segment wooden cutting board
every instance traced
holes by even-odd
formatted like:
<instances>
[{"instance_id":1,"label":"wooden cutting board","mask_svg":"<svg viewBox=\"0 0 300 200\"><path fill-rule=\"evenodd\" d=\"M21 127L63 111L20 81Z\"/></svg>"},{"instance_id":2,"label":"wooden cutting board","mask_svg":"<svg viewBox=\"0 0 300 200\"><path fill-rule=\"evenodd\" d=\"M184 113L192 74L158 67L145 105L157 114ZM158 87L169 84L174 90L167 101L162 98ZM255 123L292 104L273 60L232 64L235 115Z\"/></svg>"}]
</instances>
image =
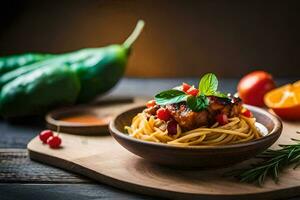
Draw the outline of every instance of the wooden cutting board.
<instances>
[{"instance_id":1,"label":"wooden cutting board","mask_svg":"<svg viewBox=\"0 0 300 200\"><path fill-rule=\"evenodd\" d=\"M258 187L254 185L241 183L232 178L226 178L221 175L236 168L249 164L251 160L231 167L222 169L200 170L182 170L169 168L150 163L132 154L122 147L110 136L85 136L73 135L61 133L60 135L63 141L62 148L57 150L51 149L46 145L42 144L38 137L34 138L28 145L29 155L31 159L81 174L97 181L126 190L150 195L175 199L240 199L274 199L291 197L300 195L300 170L287 169L282 173L279 184L275 184L272 180L268 179L263 187ZM291 143L290 138L300 138L296 131L300 129L300 123L290 123L284 122L284 127L282 135L277 143ZM277 146L276 143L273 148Z\"/></svg>"}]
</instances>

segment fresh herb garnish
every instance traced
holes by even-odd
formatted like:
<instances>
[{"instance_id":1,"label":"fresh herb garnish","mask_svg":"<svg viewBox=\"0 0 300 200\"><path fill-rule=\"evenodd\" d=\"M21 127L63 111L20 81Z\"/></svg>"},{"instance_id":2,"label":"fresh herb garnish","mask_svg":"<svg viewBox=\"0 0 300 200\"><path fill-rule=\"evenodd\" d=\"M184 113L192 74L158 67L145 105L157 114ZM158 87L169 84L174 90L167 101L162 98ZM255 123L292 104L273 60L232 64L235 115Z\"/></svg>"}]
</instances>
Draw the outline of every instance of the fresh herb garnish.
<instances>
[{"instance_id":1,"label":"fresh herb garnish","mask_svg":"<svg viewBox=\"0 0 300 200\"><path fill-rule=\"evenodd\" d=\"M215 96L225 98L227 98L227 95L222 93L218 91L217 92L218 84L218 80L215 74L210 73L206 73L201 79L199 83L199 89L201 92L203 94L207 96Z\"/></svg>"},{"instance_id":2,"label":"fresh herb garnish","mask_svg":"<svg viewBox=\"0 0 300 200\"><path fill-rule=\"evenodd\" d=\"M196 112L199 112L204 109L207 108L207 107L209 104L208 98L205 95L201 94L200 95L195 97L196 96L189 96L187 99L187 104L190 109Z\"/></svg>"},{"instance_id":3,"label":"fresh herb garnish","mask_svg":"<svg viewBox=\"0 0 300 200\"><path fill-rule=\"evenodd\" d=\"M186 100L187 96L188 95L184 92L179 90L171 89L173 90L167 90L160 93L155 96L155 100L158 105L165 105L169 104L178 103Z\"/></svg>"},{"instance_id":4,"label":"fresh herb garnish","mask_svg":"<svg viewBox=\"0 0 300 200\"><path fill-rule=\"evenodd\" d=\"M279 180L279 176L283 169L284 168L294 163L294 170L300 165L300 140L292 139L292 140L298 142L294 144L284 145L278 145L282 148L277 150L272 150L268 149L256 157L264 160L247 168L235 170L227 174L233 176L237 178L242 182L251 183L255 183L261 186L263 185L267 176L271 176L276 184Z\"/></svg>"},{"instance_id":5,"label":"fresh herb garnish","mask_svg":"<svg viewBox=\"0 0 300 200\"><path fill-rule=\"evenodd\" d=\"M218 82L217 78L214 74L210 73L206 73L201 79L199 83L199 89L201 92L202 93L206 95L213 95L217 90L218 86Z\"/></svg>"},{"instance_id":6,"label":"fresh herb garnish","mask_svg":"<svg viewBox=\"0 0 300 200\"><path fill-rule=\"evenodd\" d=\"M210 73L206 73L201 79L199 83L199 92L196 96L190 95L178 89L178 88L161 92L155 96L156 103L159 105L164 105L182 102L185 101L187 102L187 106L193 111L198 112L202 110L206 109L209 104L209 100L208 100L207 96L215 96L223 98L227 98L227 95L224 94L218 91L217 90L218 86L218 82L217 78L214 74Z\"/></svg>"}]
</instances>

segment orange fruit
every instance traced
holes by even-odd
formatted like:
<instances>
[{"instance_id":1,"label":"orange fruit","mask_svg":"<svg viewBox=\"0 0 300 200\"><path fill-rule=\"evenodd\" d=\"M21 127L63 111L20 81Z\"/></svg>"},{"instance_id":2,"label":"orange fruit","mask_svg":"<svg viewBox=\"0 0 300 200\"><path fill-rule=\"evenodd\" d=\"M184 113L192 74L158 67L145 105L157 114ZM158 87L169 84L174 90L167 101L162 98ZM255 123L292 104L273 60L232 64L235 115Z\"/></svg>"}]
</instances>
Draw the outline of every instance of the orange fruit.
<instances>
[{"instance_id":1,"label":"orange fruit","mask_svg":"<svg viewBox=\"0 0 300 200\"><path fill-rule=\"evenodd\" d=\"M300 120L300 81L298 81L293 84L288 84L270 91L264 97L264 101L266 105L270 108L279 116L284 119L295 120Z\"/></svg>"}]
</instances>

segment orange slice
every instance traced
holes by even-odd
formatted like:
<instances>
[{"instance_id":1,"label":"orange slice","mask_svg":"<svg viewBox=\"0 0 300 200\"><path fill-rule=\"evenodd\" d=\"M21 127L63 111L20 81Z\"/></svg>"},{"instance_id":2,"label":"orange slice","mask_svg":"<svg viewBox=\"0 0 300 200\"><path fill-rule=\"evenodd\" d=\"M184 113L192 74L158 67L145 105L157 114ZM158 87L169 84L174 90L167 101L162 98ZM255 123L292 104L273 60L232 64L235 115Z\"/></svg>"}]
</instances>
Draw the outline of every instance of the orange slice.
<instances>
[{"instance_id":1,"label":"orange slice","mask_svg":"<svg viewBox=\"0 0 300 200\"><path fill-rule=\"evenodd\" d=\"M273 90L267 93L264 97L264 101L267 106L273 110L276 114L282 118L292 120L300 120L300 81L298 81L293 84L288 84Z\"/></svg>"}]
</instances>

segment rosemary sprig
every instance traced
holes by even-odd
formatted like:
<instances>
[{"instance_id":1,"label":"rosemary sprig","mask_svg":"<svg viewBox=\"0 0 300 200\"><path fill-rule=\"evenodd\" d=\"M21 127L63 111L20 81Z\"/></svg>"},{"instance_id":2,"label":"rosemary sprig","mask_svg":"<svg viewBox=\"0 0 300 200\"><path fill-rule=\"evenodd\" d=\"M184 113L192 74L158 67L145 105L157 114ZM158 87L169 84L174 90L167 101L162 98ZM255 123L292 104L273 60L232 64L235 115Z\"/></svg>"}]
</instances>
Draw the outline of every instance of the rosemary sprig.
<instances>
[{"instance_id":1,"label":"rosemary sprig","mask_svg":"<svg viewBox=\"0 0 300 200\"><path fill-rule=\"evenodd\" d=\"M282 170L289 165L294 164L294 170L300 165L300 140L291 138L291 140L295 141L295 144L283 145L284 144L278 145L282 148L277 150L272 150L268 149L256 157L264 160L253 165L248 168L240 169L230 172L230 174L237 178L242 182L251 183L255 183L261 186L263 185L267 176L271 176L276 184L279 180L279 175ZM299 135L300 131L297 131Z\"/></svg>"}]
</instances>

